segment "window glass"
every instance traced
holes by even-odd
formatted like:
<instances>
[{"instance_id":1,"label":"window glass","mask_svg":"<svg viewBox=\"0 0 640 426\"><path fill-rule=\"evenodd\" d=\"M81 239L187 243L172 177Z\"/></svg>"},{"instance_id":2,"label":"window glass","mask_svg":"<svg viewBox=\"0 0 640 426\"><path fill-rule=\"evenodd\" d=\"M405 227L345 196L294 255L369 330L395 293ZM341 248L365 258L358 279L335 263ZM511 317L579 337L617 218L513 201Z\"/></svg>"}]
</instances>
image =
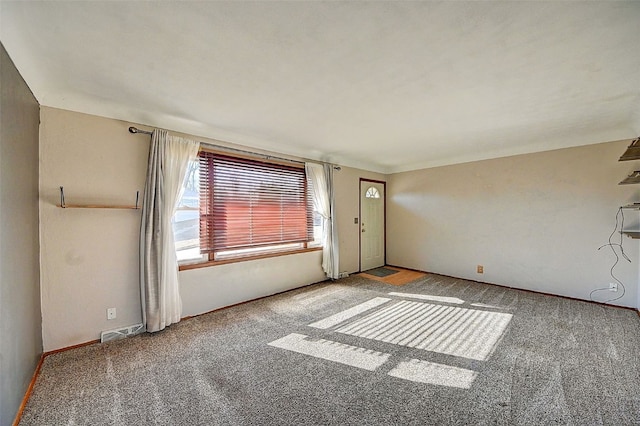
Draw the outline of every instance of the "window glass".
<instances>
[{"instance_id":1,"label":"window glass","mask_svg":"<svg viewBox=\"0 0 640 426\"><path fill-rule=\"evenodd\" d=\"M177 258L179 262L182 261L205 260L205 256L200 254L199 234L199 201L200 197L199 178L199 161L196 159L190 163L185 177L183 194L180 200L172 221Z\"/></svg>"},{"instance_id":2,"label":"window glass","mask_svg":"<svg viewBox=\"0 0 640 426\"><path fill-rule=\"evenodd\" d=\"M366 198L380 198L380 194L377 188L373 187L370 187L366 190L365 195Z\"/></svg>"}]
</instances>

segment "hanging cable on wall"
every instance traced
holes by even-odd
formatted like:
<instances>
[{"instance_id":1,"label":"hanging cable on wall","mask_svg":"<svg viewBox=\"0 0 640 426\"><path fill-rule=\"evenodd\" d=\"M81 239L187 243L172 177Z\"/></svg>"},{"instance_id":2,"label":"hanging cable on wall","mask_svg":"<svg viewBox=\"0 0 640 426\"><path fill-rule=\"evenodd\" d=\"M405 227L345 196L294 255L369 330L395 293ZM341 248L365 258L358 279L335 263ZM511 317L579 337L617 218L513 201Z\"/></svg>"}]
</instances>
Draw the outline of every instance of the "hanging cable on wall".
<instances>
[{"instance_id":1,"label":"hanging cable on wall","mask_svg":"<svg viewBox=\"0 0 640 426\"><path fill-rule=\"evenodd\" d=\"M621 294L617 297L600 302L601 303L607 303L621 299L625 295L626 289L622 281L614 275L614 270L620 261L621 257L631 263L631 259L624 252L623 242L624 216L623 208L621 206L616 213L614 229L610 235L607 243L599 247L598 250L608 247L610 248L616 259L610 269L610 277L618 284L621 289ZM593 294L602 291L609 291L611 288L606 287L592 290L589 296L591 301L597 301L593 299ZM619 233L620 237L619 243L611 240L616 233ZM620 256L618 253L619 250Z\"/></svg>"}]
</instances>

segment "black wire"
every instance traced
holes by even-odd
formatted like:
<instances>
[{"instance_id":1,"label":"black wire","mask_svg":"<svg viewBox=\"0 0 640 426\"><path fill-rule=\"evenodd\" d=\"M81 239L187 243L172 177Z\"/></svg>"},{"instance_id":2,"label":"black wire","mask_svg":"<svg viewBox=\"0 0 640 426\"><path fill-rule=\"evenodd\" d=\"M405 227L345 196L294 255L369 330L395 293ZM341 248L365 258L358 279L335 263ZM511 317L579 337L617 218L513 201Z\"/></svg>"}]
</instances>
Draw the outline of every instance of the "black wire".
<instances>
[{"instance_id":1,"label":"black wire","mask_svg":"<svg viewBox=\"0 0 640 426\"><path fill-rule=\"evenodd\" d=\"M610 270L610 275L619 285L622 289L621 294L617 297L605 301L600 303L607 303L621 299L626 294L626 288L621 280L616 277L614 273L614 269L620 261L620 257L614 247L619 247L622 257L629 262L632 262L624 252L623 241L623 235L622 231L624 228L624 213L621 206L616 213L616 221L614 229L608 239L608 243L601 246L597 249L599 250L605 247L609 247L614 255L616 259ZM616 243L612 242L612 238L617 231L620 224L620 242ZM593 302L593 294L600 291L610 290L607 288L600 288L591 291L589 297Z\"/></svg>"}]
</instances>

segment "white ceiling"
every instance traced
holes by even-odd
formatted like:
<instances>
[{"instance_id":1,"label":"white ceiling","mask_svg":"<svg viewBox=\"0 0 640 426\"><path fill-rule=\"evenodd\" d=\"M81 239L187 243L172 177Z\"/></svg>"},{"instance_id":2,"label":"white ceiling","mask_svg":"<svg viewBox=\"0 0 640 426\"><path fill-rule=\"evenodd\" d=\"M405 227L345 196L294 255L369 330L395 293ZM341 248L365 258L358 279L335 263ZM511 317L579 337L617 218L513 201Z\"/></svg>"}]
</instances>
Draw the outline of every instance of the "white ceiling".
<instances>
[{"instance_id":1,"label":"white ceiling","mask_svg":"<svg viewBox=\"0 0 640 426\"><path fill-rule=\"evenodd\" d=\"M323 160L387 173L558 148L632 138L640 134L640 2L118 2L12 2L0 1L0 39L41 105L89 113L308 158Z\"/></svg>"}]
</instances>

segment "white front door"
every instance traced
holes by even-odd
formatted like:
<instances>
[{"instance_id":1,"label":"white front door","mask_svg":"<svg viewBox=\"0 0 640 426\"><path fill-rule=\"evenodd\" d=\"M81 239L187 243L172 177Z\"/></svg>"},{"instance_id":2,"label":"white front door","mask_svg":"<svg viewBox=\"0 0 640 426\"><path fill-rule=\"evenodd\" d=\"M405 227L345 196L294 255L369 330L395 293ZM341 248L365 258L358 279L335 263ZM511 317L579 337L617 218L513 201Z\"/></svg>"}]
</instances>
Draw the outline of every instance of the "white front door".
<instances>
[{"instance_id":1,"label":"white front door","mask_svg":"<svg viewBox=\"0 0 640 426\"><path fill-rule=\"evenodd\" d=\"M360 252L360 270L364 271L385 265L385 184L372 181L362 180L360 182Z\"/></svg>"}]
</instances>

